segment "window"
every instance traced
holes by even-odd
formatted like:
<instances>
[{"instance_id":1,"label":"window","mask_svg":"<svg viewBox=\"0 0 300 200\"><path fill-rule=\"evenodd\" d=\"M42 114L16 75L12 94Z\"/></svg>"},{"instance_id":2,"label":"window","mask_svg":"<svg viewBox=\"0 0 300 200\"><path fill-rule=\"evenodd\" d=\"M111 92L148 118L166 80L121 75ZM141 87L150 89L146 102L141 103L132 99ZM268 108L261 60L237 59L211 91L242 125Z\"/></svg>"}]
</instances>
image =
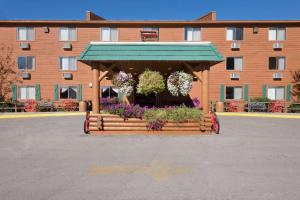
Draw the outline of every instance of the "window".
<instances>
[{"instance_id":1,"label":"window","mask_svg":"<svg viewBox=\"0 0 300 200\"><path fill-rule=\"evenodd\" d=\"M226 99L235 99L237 100L242 99L242 87L238 86L239 87L233 87L229 86L231 87L226 87Z\"/></svg>"},{"instance_id":2,"label":"window","mask_svg":"<svg viewBox=\"0 0 300 200\"><path fill-rule=\"evenodd\" d=\"M64 28L60 28L59 33L59 40L62 41L76 41L76 29L74 28L70 28L62 27Z\"/></svg>"},{"instance_id":3,"label":"window","mask_svg":"<svg viewBox=\"0 0 300 200\"><path fill-rule=\"evenodd\" d=\"M108 86L103 86L105 87L101 87L101 98L107 98L107 97L109 98L118 97L118 89L114 87Z\"/></svg>"},{"instance_id":4,"label":"window","mask_svg":"<svg viewBox=\"0 0 300 200\"><path fill-rule=\"evenodd\" d=\"M76 99L77 97L77 87L75 86L62 86L60 89L60 99Z\"/></svg>"},{"instance_id":5,"label":"window","mask_svg":"<svg viewBox=\"0 0 300 200\"><path fill-rule=\"evenodd\" d=\"M232 28L227 28L226 36L226 40L232 41L233 40L243 40L243 28L239 28L231 27Z\"/></svg>"},{"instance_id":6,"label":"window","mask_svg":"<svg viewBox=\"0 0 300 200\"><path fill-rule=\"evenodd\" d=\"M272 70L284 70L285 68L285 57L269 57L269 69Z\"/></svg>"},{"instance_id":7,"label":"window","mask_svg":"<svg viewBox=\"0 0 300 200\"><path fill-rule=\"evenodd\" d=\"M188 41L200 41L201 39L201 30L200 28L196 28L188 27L186 28L185 29L185 40Z\"/></svg>"},{"instance_id":8,"label":"window","mask_svg":"<svg viewBox=\"0 0 300 200\"><path fill-rule=\"evenodd\" d=\"M35 67L35 57L31 56L20 56L22 57L18 57L18 69L23 70L33 70Z\"/></svg>"},{"instance_id":9,"label":"window","mask_svg":"<svg viewBox=\"0 0 300 200\"><path fill-rule=\"evenodd\" d=\"M60 57L60 69L63 70L67 70L72 71L77 70L77 62L76 57Z\"/></svg>"},{"instance_id":10,"label":"window","mask_svg":"<svg viewBox=\"0 0 300 200\"><path fill-rule=\"evenodd\" d=\"M34 41L35 39L35 35L34 28L32 27L18 27L17 30L17 40L22 41Z\"/></svg>"},{"instance_id":11,"label":"window","mask_svg":"<svg viewBox=\"0 0 300 200\"><path fill-rule=\"evenodd\" d=\"M269 40L272 41L282 41L286 39L286 30L285 28L281 28L271 27L273 28L269 28Z\"/></svg>"},{"instance_id":12,"label":"window","mask_svg":"<svg viewBox=\"0 0 300 200\"><path fill-rule=\"evenodd\" d=\"M102 41L118 41L118 32L117 28L113 28L105 27L103 28L102 29Z\"/></svg>"},{"instance_id":13,"label":"window","mask_svg":"<svg viewBox=\"0 0 300 200\"><path fill-rule=\"evenodd\" d=\"M283 87L269 87L268 90L268 98L272 100L284 100L285 96L285 88Z\"/></svg>"},{"instance_id":14,"label":"window","mask_svg":"<svg viewBox=\"0 0 300 200\"><path fill-rule=\"evenodd\" d=\"M23 100L34 99L35 99L35 87L33 86L20 86L19 89L19 99Z\"/></svg>"},{"instance_id":15,"label":"window","mask_svg":"<svg viewBox=\"0 0 300 200\"><path fill-rule=\"evenodd\" d=\"M242 70L243 66L243 57L227 57L226 62L226 70Z\"/></svg>"}]
</instances>

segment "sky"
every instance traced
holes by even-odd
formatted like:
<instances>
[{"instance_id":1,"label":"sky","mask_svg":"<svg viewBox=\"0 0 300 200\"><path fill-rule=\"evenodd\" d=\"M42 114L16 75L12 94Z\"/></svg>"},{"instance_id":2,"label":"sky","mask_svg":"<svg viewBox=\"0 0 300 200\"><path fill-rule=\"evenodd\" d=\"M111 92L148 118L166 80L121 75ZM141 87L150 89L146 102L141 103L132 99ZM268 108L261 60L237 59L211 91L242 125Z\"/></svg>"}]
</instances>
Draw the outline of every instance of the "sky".
<instances>
[{"instance_id":1,"label":"sky","mask_svg":"<svg viewBox=\"0 0 300 200\"><path fill-rule=\"evenodd\" d=\"M21 19L44 20L84 20L86 10L91 11L107 19L114 20L192 20L211 11L216 11L218 20L274 20L278 19L287 20L300 20L300 0L211 0L46 0L0 0L0 20L14 20Z\"/></svg>"}]
</instances>

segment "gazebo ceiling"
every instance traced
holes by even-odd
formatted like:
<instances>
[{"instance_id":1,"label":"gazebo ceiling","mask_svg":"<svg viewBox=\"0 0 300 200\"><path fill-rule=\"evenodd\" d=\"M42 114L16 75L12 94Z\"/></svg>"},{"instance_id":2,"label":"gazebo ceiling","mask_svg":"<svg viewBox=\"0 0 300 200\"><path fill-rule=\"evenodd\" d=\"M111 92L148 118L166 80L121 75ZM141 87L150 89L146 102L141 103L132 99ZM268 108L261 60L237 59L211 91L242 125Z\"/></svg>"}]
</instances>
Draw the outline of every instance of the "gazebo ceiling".
<instances>
[{"instance_id":1,"label":"gazebo ceiling","mask_svg":"<svg viewBox=\"0 0 300 200\"><path fill-rule=\"evenodd\" d=\"M103 61L101 62L122 61L171 61L194 62L203 62L216 63L221 62L225 59L213 44L209 42L91 42L85 49L81 54L78 60L84 62Z\"/></svg>"}]
</instances>

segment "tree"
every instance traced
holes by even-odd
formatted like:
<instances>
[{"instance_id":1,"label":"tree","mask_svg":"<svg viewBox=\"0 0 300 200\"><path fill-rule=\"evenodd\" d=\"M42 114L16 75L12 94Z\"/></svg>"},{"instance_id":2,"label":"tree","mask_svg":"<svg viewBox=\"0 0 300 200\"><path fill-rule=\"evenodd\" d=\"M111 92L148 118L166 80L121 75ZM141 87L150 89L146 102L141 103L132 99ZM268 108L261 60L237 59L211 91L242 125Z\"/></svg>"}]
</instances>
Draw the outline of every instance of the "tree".
<instances>
[{"instance_id":1,"label":"tree","mask_svg":"<svg viewBox=\"0 0 300 200\"><path fill-rule=\"evenodd\" d=\"M298 70L295 70L291 72L293 80L292 83L293 83L292 90L291 92L293 96L296 96L299 101L300 99L300 69L296 69Z\"/></svg>"},{"instance_id":2,"label":"tree","mask_svg":"<svg viewBox=\"0 0 300 200\"><path fill-rule=\"evenodd\" d=\"M5 44L0 44L0 102L8 100L12 85L15 83L21 82L18 74L15 69L16 65L15 66L16 63L13 57L13 48L9 46L3 45Z\"/></svg>"}]
</instances>

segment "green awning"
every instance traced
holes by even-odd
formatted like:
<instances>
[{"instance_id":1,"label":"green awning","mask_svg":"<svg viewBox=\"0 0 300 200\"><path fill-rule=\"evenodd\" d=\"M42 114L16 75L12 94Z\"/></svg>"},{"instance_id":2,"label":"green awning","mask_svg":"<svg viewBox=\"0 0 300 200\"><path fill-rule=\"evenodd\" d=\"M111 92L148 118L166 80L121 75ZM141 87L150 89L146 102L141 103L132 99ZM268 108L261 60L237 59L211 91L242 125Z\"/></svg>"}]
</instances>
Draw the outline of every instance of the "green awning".
<instances>
[{"instance_id":1,"label":"green awning","mask_svg":"<svg viewBox=\"0 0 300 200\"><path fill-rule=\"evenodd\" d=\"M83 61L150 61L206 61L219 62L223 61L223 57L220 53L214 46L214 45L208 42L177 42L172 43L166 42L149 42L145 43L141 42L106 42L91 42L85 49L81 54L78 60Z\"/></svg>"}]
</instances>

